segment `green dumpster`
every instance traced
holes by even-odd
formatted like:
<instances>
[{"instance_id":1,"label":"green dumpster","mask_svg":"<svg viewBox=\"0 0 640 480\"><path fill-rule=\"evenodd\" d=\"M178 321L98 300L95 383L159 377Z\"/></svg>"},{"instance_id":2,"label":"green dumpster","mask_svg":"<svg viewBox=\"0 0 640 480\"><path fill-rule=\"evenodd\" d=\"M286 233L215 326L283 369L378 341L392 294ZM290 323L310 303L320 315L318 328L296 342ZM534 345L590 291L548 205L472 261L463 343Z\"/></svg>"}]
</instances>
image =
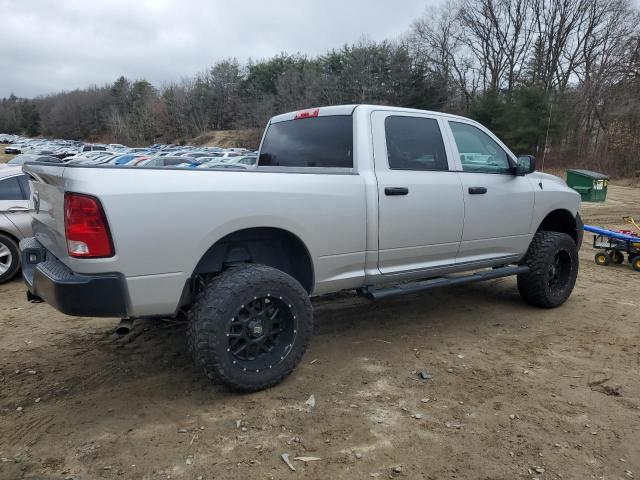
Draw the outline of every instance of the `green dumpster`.
<instances>
[{"instance_id":1,"label":"green dumpster","mask_svg":"<svg viewBox=\"0 0 640 480\"><path fill-rule=\"evenodd\" d=\"M567 177L567 185L576 191L581 195L582 201L587 202L604 202L606 199L609 177L603 174L596 172L580 169L569 169L566 171Z\"/></svg>"}]
</instances>

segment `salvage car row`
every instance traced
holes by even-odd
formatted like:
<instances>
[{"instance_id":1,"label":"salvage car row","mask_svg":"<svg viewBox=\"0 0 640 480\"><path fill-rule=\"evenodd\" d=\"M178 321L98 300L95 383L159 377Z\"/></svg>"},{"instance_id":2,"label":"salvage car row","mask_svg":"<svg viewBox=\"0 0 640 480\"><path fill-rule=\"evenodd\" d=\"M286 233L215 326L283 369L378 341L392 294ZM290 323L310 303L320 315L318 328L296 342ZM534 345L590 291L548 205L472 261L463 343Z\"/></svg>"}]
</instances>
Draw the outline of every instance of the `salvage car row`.
<instances>
[{"instance_id":1,"label":"salvage car row","mask_svg":"<svg viewBox=\"0 0 640 480\"><path fill-rule=\"evenodd\" d=\"M120 144L90 144L69 140L28 139L13 135L0 134L0 143L9 144L4 148L5 154L17 154L7 163L18 165L34 161L71 164L146 167L226 168L247 169L255 167L257 162L257 153L244 148L224 148L212 146L201 147L159 144L147 147L130 148Z\"/></svg>"},{"instance_id":2,"label":"salvage car row","mask_svg":"<svg viewBox=\"0 0 640 480\"><path fill-rule=\"evenodd\" d=\"M22 165L28 162L41 162L71 165L88 165L142 167L177 167L206 169L217 168L243 170L255 168L257 161L257 154L247 149L241 148L199 147L157 144L146 148L131 148L118 144L90 144L68 140L29 139L14 135L0 134L0 143L7 145L4 149L6 154L17 154L5 164L0 164L0 283L4 283L14 277L20 268L20 257L18 249L18 242L32 234L31 221L30 192L26 175L22 171Z\"/></svg>"}]
</instances>

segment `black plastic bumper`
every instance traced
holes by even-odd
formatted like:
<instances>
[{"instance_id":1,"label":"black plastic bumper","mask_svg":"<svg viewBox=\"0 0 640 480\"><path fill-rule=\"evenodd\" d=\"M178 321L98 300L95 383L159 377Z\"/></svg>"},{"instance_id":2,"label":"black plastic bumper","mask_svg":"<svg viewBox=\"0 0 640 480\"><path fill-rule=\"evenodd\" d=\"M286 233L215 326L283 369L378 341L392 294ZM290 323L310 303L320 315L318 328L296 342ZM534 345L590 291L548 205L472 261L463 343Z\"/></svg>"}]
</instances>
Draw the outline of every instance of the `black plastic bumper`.
<instances>
[{"instance_id":1,"label":"black plastic bumper","mask_svg":"<svg viewBox=\"0 0 640 480\"><path fill-rule=\"evenodd\" d=\"M97 275L88 275L75 273L51 254L34 238L25 238L20 243L23 278L28 288L28 298L32 301L43 300L64 314L75 316L108 317L127 318L128 294L124 278L121 274L113 273Z\"/></svg>"},{"instance_id":2,"label":"black plastic bumper","mask_svg":"<svg viewBox=\"0 0 640 480\"><path fill-rule=\"evenodd\" d=\"M576 215L576 240L577 248L579 251L582 245L584 234L584 224L579 213L577 214Z\"/></svg>"}]
</instances>

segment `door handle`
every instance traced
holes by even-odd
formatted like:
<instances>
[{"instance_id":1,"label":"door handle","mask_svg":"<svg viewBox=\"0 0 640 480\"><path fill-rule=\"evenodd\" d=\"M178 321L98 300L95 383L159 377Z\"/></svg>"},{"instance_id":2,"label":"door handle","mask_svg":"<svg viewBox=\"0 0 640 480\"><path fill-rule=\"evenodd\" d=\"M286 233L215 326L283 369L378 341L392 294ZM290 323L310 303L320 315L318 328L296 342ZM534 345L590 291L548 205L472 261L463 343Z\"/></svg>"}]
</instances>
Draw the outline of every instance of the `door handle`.
<instances>
[{"instance_id":1,"label":"door handle","mask_svg":"<svg viewBox=\"0 0 640 480\"><path fill-rule=\"evenodd\" d=\"M487 188L485 187L469 187L468 192L473 195L480 194L486 194L487 192Z\"/></svg>"},{"instance_id":2,"label":"door handle","mask_svg":"<svg viewBox=\"0 0 640 480\"><path fill-rule=\"evenodd\" d=\"M8 213L9 212L26 212L30 211L28 207L14 206L7 208Z\"/></svg>"},{"instance_id":3,"label":"door handle","mask_svg":"<svg viewBox=\"0 0 640 480\"><path fill-rule=\"evenodd\" d=\"M385 190L385 195L389 196L393 196L406 195L409 193L409 189L405 187L386 187Z\"/></svg>"}]
</instances>

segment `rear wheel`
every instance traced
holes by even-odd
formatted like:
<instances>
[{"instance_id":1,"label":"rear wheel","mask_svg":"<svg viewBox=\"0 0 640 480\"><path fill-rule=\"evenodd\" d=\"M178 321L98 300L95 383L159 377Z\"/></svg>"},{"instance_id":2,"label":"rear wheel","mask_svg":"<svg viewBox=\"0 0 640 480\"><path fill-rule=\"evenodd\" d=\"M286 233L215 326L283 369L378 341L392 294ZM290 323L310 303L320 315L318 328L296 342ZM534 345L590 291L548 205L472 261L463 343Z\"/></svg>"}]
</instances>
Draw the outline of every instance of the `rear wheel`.
<instances>
[{"instance_id":1,"label":"rear wheel","mask_svg":"<svg viewBox=\"0 0 640 480\"><path fill-rule=\"evenodd\" d=\"M597 265L602 266L606 266L610 264L611 262L611 258L608 253L604 252L599 252L595 254L594 260Z\"/></svg>"},{"instance_id":2,"label":"rear wheel","mask_svg":"<svg viewBox=\"0 0 640 480\"><path fill-rule=\"evenodd\" d=\"M13 278L20 268L20 258L18 246L16 242L12 238L2 234L0 234L0 283L6 282Z\"/></svg>"},{"instance_id":3,"label":"rear wheel","mask_svg":"<svg viewBox=\"0 0 640 480\"><path fill-rule=\"evenodd\" d=\"M619 251L615 250L610 252L610 255L611 263L618 265L622 264L624 261L624 255Z\"/></svg>"},{"instance_id":4,"label":"rear wheel","mask_svg":"<svg viewBox=\"0 0 640 480\"><path fill-rule=\"evenodd\" d=\"M636 256L632 258L631 263L633 269L637 271L640 271L640 255L636 255Z\"/></svg>"},{"instance_id":5,"label":"rear wheel","mask_svg":"<svg viewBox=\"0 0 640 480\"><path fill-rule=\"evenodd\" d=\"M283 272L267 266L247 264L229 269L212 280L199 295L189 314L188 344L195 361L212 381L222 383L233 390L247 392L262 390L278 383L290 374L302 357L310 341L313 327L312 309L308 294L296 280Z\"/></svg>"},{"instance_id":6,"label":"rear wheel","mask_svg":"<svg viewBox=\"0 0 640 480\"><path fill-rule=\"evenodd\" d=\"M527 273L518 275L517 280L518 289L522 297L527 303L544 308L552 308L561 305L568 299L575 285L579 264L577 247L572 238L566 234L557 232L541 231L535 235L525 258L525 264L530 267Z\"/></svg>"}]
</instances>

